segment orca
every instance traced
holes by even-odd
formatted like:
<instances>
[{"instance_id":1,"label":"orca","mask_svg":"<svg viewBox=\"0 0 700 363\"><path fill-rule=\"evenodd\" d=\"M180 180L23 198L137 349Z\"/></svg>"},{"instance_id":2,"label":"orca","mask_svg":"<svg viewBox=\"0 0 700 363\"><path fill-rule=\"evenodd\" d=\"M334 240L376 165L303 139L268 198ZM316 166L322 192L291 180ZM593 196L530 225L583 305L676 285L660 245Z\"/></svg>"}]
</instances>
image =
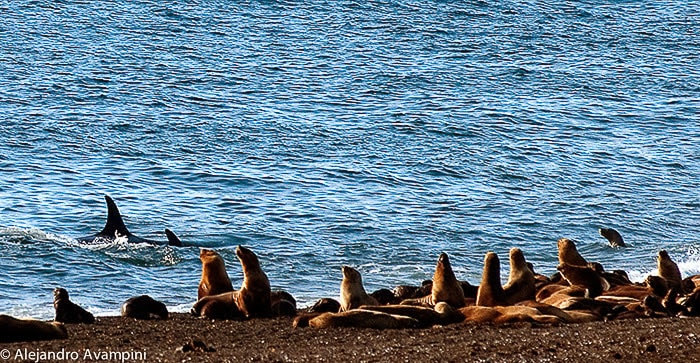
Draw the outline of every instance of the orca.
<instances>
[{"instance_id":1,"label":"orca","mask_svg":"<svg viewBox=\"0 0 700 363\"><path fill-rule=\"evenodd\" d=\"M127 228L124 222L117 206L113 199L109 196L105 194L105 198L107 205L107 221L102 231L93 235L77 238L78 241L83 242L93 242L99 238L109 241L114 241L124 239L129 243L140 243L165 244L162 242L150 240L138 237L132 234ZM182 242L173 232L168 229L164 229L168 240L167 245L181 247L182 246Z\"/></svg>"}]
</instances>

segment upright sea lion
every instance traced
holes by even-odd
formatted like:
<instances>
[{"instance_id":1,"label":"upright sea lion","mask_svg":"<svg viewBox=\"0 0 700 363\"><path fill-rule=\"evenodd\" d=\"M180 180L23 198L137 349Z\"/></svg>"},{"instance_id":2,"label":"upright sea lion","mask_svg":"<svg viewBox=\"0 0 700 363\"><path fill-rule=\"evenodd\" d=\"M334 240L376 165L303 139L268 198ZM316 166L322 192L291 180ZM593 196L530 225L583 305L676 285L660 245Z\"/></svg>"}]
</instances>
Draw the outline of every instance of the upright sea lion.
<instances>
[{"instance_id":1,"label":"upright sea lion","mask_svg":"<svg viewBox=\"0 0 700 363\"><path fill-rule=\"evenodd\" d=\"M342 266L341 268L343 275L340 288L340 312L358 308L362 305L378 305L379 303L375 298L368 295L363 287L362 278L359 272L354 268L347 266Z\"/></svg>"},{"instance_id":2,"label":"upright sea lion","mask_svg":"<svg viewBox=\"0 0 700 363\"><path fill-rule=\"evenodd\" d=\"M129 317L141 320L158 319L168 319L168 311L166 305L163 303L155 300L147 295L142 295L130 298L123 303L121 307L121 316L125 317Z\"/></svg>"},{"instance_id":3,"label":"upright sea lion","mask_svg":"<svg viewBox=\"0 0 700 363\"><path fill-rule=\"evenodd\" d=\"M0 317L0 342L5 343L13 342L36 341L43 340L64 339L68 337L67 330L63 324L58 322L47 322L29 319L18 319L11 316L2 314Z\"/></svg>"},{"instance_id":4,"label":"upright sea lion","mask_svg":"<svg viewBox=\"0 0 700 363\"><path fill-rule=\"evenodd\" d=\"M93 315L81 307L71 301L70 301L68 292L62 288L56 288L54 291L54 295L55 321L65 323L85 323L89 324L94 323L95 319Z\"/></svg>"},{"instance_id":5,"label":"upright sea lion","mask_svg":"<svg viewBox=\"0 0 700 363\"><path fill-rule=\"evenodd\" d=\"M269 279L262 269L256 255L251 250L239 245L236 250L236 254L242 266L244 278L240 289L234 292L234 298L239 309L247 318L264 317L270 317L272 312L271 309L271 291Z\"/></svg>"},{"instance_id":6,"label":"upright sea lion","mask_svg":"<svg viewBox=\"0 0 700 363\"><path fill-rule=\"evenodd\" d=\"M129 232L115 203L112 198L105 194L105 200L107 204L108 213L107 217L107 221L102 231L93 235L77 238L78 241L85 242L92 242L99 238L103 240L112 241L124 239L130 243L142 243L163 244L163 243L138 237ZM168 239L168 244L174 246L181 246L182 244L172 231L166 229L166 235Z\"/></svg>"},{"instance_id":7,"label":"upright sea lion","mask_svg":"<svg viewBox=\"0 0 700 363\"><path fill-rule=\"evenodd\" d=\"M626 247L622 237L619 232L614 229L610 228L599 228L599 234L603 237L607 239L611 247Z\"/></svg>"},{"instance_id":8,"label":"upright sea lion","mask_svg":"<svg viewBox=\"0 0 700 363\"><path fill-rule=\"evenodd\" d=\"M578 266L585 266L587 262L579 253L576 248L575 243L571 240L566 238L562 238L557 241L558 249L558 254L559 264L566 264Z\"/></svg>"},{"instance_id":9,"label":"upright sea lion","mask_svg":"<svg viewBox=\"0 0 700 363\"><path fill-rule=\"evenodd\" d=\"M510 259L510 270L508 282L503 286L503 302L507 305L511 305L524 300L534 300L536 293L536 279L534 273L528 266L523 253L519 248L512 248L509 255Z\"/></svg>"},{"instance_id":10,"label":"upright sea lion","mask_svg":"<svg viewBox=\"0 0 700 363\"><path fill-rule=\"evenodd\" d=\"M500 262L498 256L493 252L487 252L484 259L484 264L481 283L480 283L475 305L489 307L503 304L503 296L504 294L500 278Z\"/></svg>"},{"instance_id":11,"label":"upright sea lion","mask_svg":"<svg viewBox=\"0 0 700 363\"><path fill-rule=\"evenodd\" d=\"M230 279L226 271L225 263L222 257L215 251L207 249L201 249L199 257L202 264L202 268L201 277L198 289L198 300L205 296L216 295L234 290Z\"/></svg>"},{"instance_id":12,"label":"upright sea lion","mask_svg":"<svg viewBox=\"0 0 700 363\"><path fill-rule=\"evenodd\" d=\"M433 282L431 292L431 305L433 306L443 301L453 307L458 308L465 305L465 298L461 283L456 278L451 266L448 255L445 253L441 253L439 257L433 277Z\"/></svg>"},{"instance_id":13,"label":"upright sea lion","mask_svg":"<svg viewBox=\"0 0 700 363\"><path fill-rule=\"evenodd\" d=\"M684 293L682 281L682 276L680 271L677 265L670 257L667 251L661 249L658 253L657 261L657 265L659 276L663 277L667 281L669 288L676 288L680 293Z\"/></svg>"}]
</instances>

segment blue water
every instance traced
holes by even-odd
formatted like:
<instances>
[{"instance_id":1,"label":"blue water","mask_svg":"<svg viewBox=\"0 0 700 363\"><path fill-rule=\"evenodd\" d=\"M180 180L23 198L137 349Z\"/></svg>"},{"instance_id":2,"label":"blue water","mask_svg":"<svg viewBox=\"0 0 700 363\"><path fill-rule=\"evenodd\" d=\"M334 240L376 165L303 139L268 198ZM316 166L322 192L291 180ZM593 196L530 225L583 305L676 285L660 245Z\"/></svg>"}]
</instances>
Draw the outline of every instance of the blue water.
<instances>
[{"instance_id":1,"label":"blue water","mask_svg":"<svg viewBox=\"0 0 700 363\"><path fill-rule=\"evenodd\" d=\"M557 238L573 238L584 256L609 268L626 269L638 281L654 271L656 251L666 248L686 276L700 271L700 1L458 1L362 1L205 1L192 5L170 2L13 1L0 4L0 296L0 313L52 319L52 289L65 286L74 300L97 314L115 315L125 299L145 292L177 311L187 311L195 299L200 272L199 247L216 248L225 258L234 286L241 285L241 271L234 252L239 243L255 250L274 287L288 290L305 306L321 297L338 295L342 264L358 267L368 290L429 279L440 252L448 252L458 277L478 284L485 252L499 253L505 280L509 247L519 246L540 273L555 272ZM165 241L164 227L176 231L187 247L80 243L74 238L100 232L106 219L105 193L115 199L131 232L141 237ZM600 227L617 228L631 247L613 250L597 232Z\"/></svg>"}]
</instances>

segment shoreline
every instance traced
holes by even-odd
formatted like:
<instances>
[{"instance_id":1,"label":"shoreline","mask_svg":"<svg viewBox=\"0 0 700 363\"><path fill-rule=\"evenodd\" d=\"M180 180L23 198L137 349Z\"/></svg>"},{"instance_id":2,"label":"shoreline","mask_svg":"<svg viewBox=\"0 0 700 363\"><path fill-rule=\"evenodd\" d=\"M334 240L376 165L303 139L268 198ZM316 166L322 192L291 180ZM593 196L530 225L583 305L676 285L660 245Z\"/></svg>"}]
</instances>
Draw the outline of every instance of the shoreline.
<instances>
[{"instance_id":1,"label":"shoreline","mask_svg":"<svg viewBox=\"0 0 700 363\"><path fill-rule=\"evenodd\" d=\"M294 328L290 317L236 321L200 319L185 313L173 313L168 320L139 320L114 316L98 317L95 324L66 324L69 337L63 340L40 341L0 344L0 349L10 352L10 358L3 361L72 361L87 362L110 361L133 362L180 362L184 361L223 362L244 360L289 362L306 361L357 361L374 362L433 361L501 361L505 362L576 361L596 362L611 361L700 361L700 318L648 318L585 323L548 325L524 323L498 325L463 323L420 329L381 330L352 328ZM72 358L34 359L29 356L18 356L26 351L26 355L56 354L62 351Z\"/></svg>"}]
</instances>

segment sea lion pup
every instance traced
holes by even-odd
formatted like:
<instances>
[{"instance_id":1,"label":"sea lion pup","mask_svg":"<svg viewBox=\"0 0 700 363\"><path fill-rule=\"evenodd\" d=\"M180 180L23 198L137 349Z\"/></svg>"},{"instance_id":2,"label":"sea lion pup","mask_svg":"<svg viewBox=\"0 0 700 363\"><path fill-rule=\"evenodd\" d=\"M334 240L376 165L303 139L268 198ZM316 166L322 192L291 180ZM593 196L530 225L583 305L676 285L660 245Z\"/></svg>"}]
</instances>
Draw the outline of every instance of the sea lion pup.
<instances>
[{"instance_id":1,"label":"sea lion pup","mask_svg":"<svg viewBox=\"0 0 700 363\"><path fill-rule=\"evenodd\" d=\"M503 302L507 305L512 305L520 301L527 300L534 300L536 293L535 285L536 281L534 273L528 266L523 253L519 248L512 248L510 251L510 270L508 282L503 286Z\"/></svg>"},{"instance_id":2,"label":"sea lion pup","mask_svg":"<svg viewBox=\"0 0 700 363\"><path fill-rule=\"evenodd\" d=\"M676 288L680 293L684 293L682 281L682 276L680 271L677 265L670 257L667 251L661 249L658 253L657 261L657 265L659 276L663 277L667 281L669 288Z\"/></svg>"},{"instance_id":3,"label":"sea lion pup","mask_svg":"<svg viewBox=\"0 0 700 363\"><path fill-rule=\"evenodd\" d=\"M68 336L66 327L61 322L47 322L30 319L18 319L8 315L0 314L0 342L4 343L30 341L61 339L66 339Z\"/></svg>"},{"instance_id":4,"label":"sea lion pup","mask_svg":"<svg viewBox=\"0 0 700 363\"><path fill-rule=\"evenodd\" d=\"M64 288L54 288L54 299L55 317L53 321L65 323L83 323L90 324L95 322L95 318L91 313L69 300L69 294Z\"/></svg>"},{"instance_id":5,"label":"sea lion pup","mask_svg":"<svg viewBox=\"0 0 700 363\"><path fill-rule=\"evenodd\" d=\"M357 309L336 313L324 313L309 320L308 325L314 328L347 327L381 329L398 329L417 328L421 325L416 319L405 316L395 315L380 312Z\"/></svg>"},{"instance_id":6,"label":"sea lion pup","mask_svg":"<svg viewBox=\"0 0 700 363\"><path fill-rule=\"evenodd\" d=\"M484 259L484 264L481 283L480 283L475 304L477 306L492 306L503 305L503 300L504 294L500 278L500 262L495 252L487 252Z\"/></svg>"},{"instance_id":7,"label":"sea lion pup","mask_svg":"<svg viewBox=\"0 0 700 363\"><path fill-rule=\"evenodd\" d=\"M559 264L566 263L570 265L584 266L588 263L578 252L574 242L571 240L566 238L562 238L557 241L558 249L558 254Z\"/></svg>"},{"instance_id":8,"label":"sea lion pup","mask_svg":"<svg viewBox=\"0 0 700 363\"><path fill-rule=\"evenodd\" d=\"M271 289L268 277L261 268L258 258L251 250L239 245L236 250L236 254L242 266L244 278L241 288L233 293L238 308L247 318L264 317L270 317L272 313L271 306Z\"/></svg>"},{"instance_id":9,"label":"sea lion pup","mask_svg":"<svg viewBox=\"0 0 700 363\"><path fill-rule=\"evenodd\" d=\"M121 316L134 318L140 320L158 319L163 320L168 318L168 311L164 303L155 300L147 295L142 295L130 298L123 303L121 307Z\"/></svg>"},{"instance_id":10,"label":"sea lion pup","mask_svg":"<svg viewBox=\"0 0 700 363\"><path fill-rule=\"evenodd\" d=\"M215 251L207 249L201 249L199 257L202 264L202 270L201 277L198 289L198 300L206 296L215 295L234 290L230 279L226 271L225 263L220 254Z\"/></svg>"},{"instance_id":11,"label":"sea lion pup","mask_svg":"<svg viewBox=\"0 0 700 363\"><path fill-rule=\"evenodd\" d=\"M557 268L562 274L565 280L566 280L572 285L577 285L587 289L587 297L592 298L601 295L603 291L609 289L609 285L606 280L601 277L599 273L587 266L580 266L563 263L558 266Z\"/></svg>"},{"instance_id":12,"label":"sea lion pup","mask_svg":"<svg viewBox=\"0 0 700 363\"><path fill-rule=\"evenodd\" d=\"M358 308L362 305L379 305L378 301L373 297L369 296L366 292L363 286L361 274L354 268L347 266L342 266L341 269L343 276L340 287L340 312L347 311Z\"/></svg>"},{"instance_id":13,"label":"sea lion pup","mask_svg":"<svg viewBox=\"0 0 700 363\"><path fill-rule=\"evenodd\" d=\"M297 316L296 300L292 295L285 291L278 290L271 292L271 304L272 314L275 316Z\"/></svg>"},{"instance_id":14,"label":"sea lion pup","mask_svg":"<svg viewBox=\"0 0 700 363\"><path fill-rule=\"evenodd\" d=\"M619 232L614 229L610 228L599 228L599 234L603 237L607 239L611 247L626 247L622 237Z\"/></svg>"}]
</instances>

